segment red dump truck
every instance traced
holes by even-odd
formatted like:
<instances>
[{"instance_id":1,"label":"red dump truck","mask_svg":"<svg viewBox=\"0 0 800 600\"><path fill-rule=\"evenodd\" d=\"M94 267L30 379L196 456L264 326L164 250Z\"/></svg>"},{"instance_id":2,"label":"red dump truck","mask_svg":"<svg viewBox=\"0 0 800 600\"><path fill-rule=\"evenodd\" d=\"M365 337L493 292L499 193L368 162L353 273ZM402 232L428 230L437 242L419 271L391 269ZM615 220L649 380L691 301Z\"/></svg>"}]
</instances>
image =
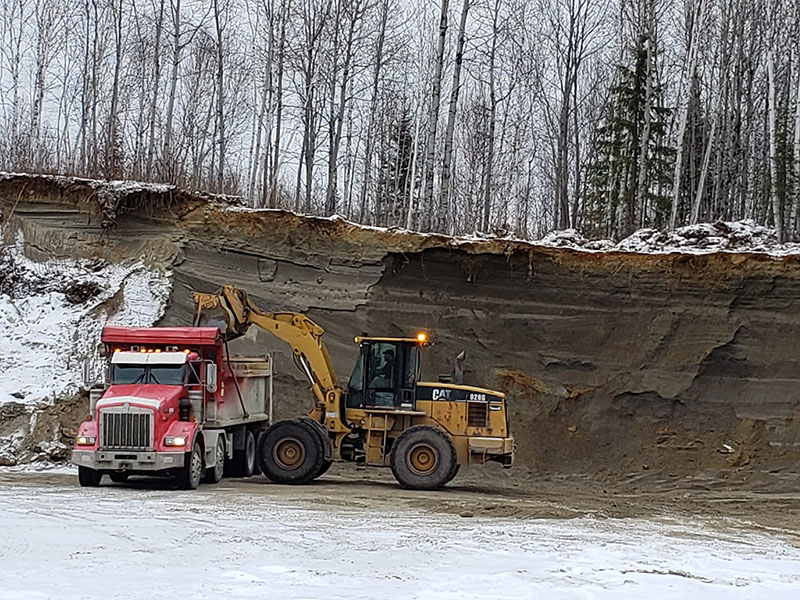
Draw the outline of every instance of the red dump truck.
<instances>
[{"instance_id":1,"label":"red dump truck","mask_svg":"<svg viewBox=\"0 0 800 600\"><path fill-rule=\"evenodd\" d=\"M174 477L183 489L195 489L202 480L218 483L225 473L235 476L251 476L256 469L256 440L272 419L272 362L270 356L255 358L230 357L219 329L215 327L176 327L136 328L107 326L103 330L101 340L107 357L105 382L90 387L90 413L79 428L72 460L78 466L80 486L97 487L105 474L116 482L125 481L129 475L162 475Z\"/></svg>"}]
</instances>

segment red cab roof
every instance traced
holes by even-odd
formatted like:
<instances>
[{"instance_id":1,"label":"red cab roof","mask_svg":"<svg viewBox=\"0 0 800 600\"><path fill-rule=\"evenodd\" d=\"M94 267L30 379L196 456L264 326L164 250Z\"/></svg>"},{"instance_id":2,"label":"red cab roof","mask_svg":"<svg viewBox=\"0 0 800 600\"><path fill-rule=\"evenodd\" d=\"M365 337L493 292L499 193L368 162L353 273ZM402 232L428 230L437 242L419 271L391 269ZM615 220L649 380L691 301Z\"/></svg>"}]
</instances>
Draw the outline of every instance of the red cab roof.
<instances>
[{"instance_id":1,"label":"red cab roof","mask_svg":"<svg viewBox=\"0 0 800 600\"><path fill-rule=\"evenodd\" d=\"M222 340L219 328L213 327L158 327L148 328L107 326L103 328L101 339L102 343L139 344L152 344L219 345Z\"/></svg>"}]
</instances>

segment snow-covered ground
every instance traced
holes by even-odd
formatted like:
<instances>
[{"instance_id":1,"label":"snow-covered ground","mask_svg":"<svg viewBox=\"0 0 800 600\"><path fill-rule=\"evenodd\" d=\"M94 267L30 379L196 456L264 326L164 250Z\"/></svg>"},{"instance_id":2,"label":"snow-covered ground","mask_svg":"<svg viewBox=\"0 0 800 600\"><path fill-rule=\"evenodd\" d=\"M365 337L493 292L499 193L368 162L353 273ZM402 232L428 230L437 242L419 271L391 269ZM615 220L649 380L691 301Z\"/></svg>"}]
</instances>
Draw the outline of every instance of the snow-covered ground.
<instances>
[{"instance_id":1,"label":"snow-covered ground","mask_svg":"<svg viewBox=\"0 0 800 600\"><path fill-rule=\"evenodd\" d=\"M316 504L295 490L262 484L206 486L195 492L113 487L86 490L62 484L45 487L5 486L0 492L0 598L19 600L54 598L62 599L239 598L299 599L376 598L408 599L641 598L677 599L742 598L796 599L800 588L800 550L779 539L756 533L721 533L696 522L601 519L594 518L521 520L459 517L406 509L354 508ZM336 485L342 497L348 491Z\"/></svg>"}]
</instances>

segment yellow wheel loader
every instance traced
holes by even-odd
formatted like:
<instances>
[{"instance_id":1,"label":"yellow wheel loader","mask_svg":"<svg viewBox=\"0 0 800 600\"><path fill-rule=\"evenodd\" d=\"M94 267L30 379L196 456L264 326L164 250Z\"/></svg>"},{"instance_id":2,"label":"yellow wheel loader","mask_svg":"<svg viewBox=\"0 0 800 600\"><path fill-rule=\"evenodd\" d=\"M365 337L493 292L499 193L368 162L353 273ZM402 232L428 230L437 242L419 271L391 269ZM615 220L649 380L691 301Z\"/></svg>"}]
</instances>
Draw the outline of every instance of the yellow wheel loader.
<instances>
[{"instance_id":1,"label":"yellow wheel loader","mask_svg":"<svg viewBox=\"0 0 800 600\"><path fill-rule=\"evenodd\" d=\"M227 341L244 334L251 325L259 327L289 344L296 364L309 380L314 404L306 416L274 423L259 437L257 455L262 472L275 483L306 484L326 472L333 461L348 461L367 466L389 466L400 485L414 489L434 489L443 486L455 477L461 465L498 462L507 467L513 463L514 440L509 433L505 395L501 392L447 382L420 382L420 352L431 343L424 332L408 338L374 337L355 337L360 350L346 387L340 386L323 339L324 329L302 314L290 312L266 313L254 306L245 291L226 285L216 294L194 293L196 308L195 325L219 327Z\"/></svg>"}]
</instances>

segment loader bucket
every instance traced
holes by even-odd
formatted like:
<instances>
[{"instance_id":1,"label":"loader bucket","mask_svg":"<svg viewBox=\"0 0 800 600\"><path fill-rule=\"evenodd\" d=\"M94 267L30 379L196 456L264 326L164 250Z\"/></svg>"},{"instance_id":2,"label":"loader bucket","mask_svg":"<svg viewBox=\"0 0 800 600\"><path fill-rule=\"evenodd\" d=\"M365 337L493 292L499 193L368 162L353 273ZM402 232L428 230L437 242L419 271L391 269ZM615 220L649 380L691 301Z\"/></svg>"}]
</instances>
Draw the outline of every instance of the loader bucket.
<instances>
[{"instance_id":1,"label":"loader bucket","mask_svg":"<svg viewBox=\"0 0 800 600\"><path fill-rule=\"evenodd\" d=\"M235 338L238 334L235 328L235 319L233 313L226 305L225 299L221 296L216 294L207 294L194 292L194 298L196 310L193 325L199 327L218 327L226 339Z\"/></svg>"}]
</instances>

